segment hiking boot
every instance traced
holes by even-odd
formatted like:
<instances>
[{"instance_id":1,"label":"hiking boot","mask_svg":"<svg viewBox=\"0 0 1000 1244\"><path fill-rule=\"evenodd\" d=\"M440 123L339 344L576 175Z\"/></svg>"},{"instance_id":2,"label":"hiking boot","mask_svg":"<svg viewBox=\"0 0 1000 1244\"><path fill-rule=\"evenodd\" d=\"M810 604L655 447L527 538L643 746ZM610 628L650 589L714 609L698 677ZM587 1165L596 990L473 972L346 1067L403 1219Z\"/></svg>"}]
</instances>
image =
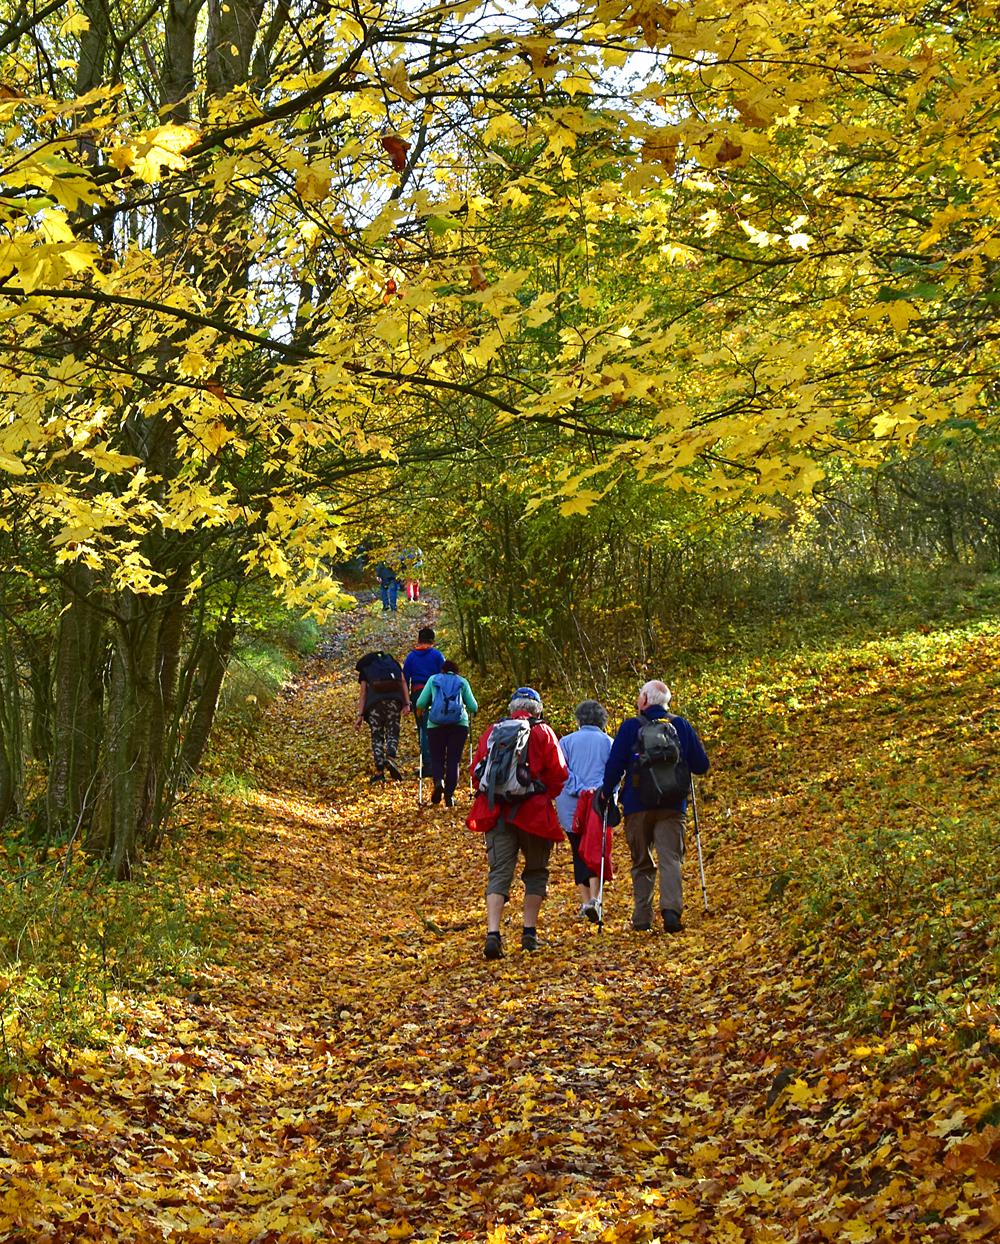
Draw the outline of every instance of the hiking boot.
<instances>
[{"instance_id":1,"label":"hiking boot","mask_svg":"<svg viewBox=\"0 0 1000 1244\"><path fill-rule=\"evenodd\" d=\"M376 771L370 778L369 780L371 784L380 783L385 783L385 774L381 771Z\"/></svg>"},{"instance_id":2,"label":"hiking boot","mask_svg":"<svg viewBox=\"0 0 1000 1244\"><path fill-rule=\"evenodd\" d=\"M662 914L663 925L665 933L679 933L682 929L682 924L680 915L677 911L670 909L663 909Z\"/></svg>"},{"instance_id":3,"label":"hiking boot","mask_svg":"<svg viewBox=\"0 0 1000 1244\"><path fill-rule=\"evenodd\" d=\"M503 956L503 949L501 935L499 932L488 932L486 936L483 953L486 960L497 960Z\"/></svg>"},{"instance_id":4,"label":"hiking boot","mask_svg":"<svg viewBox=\"0 0 1000 1244\"><path fill-rule=\"evenodd\" d=\"M444 793L444 803L447 808L452 808L455 806L454 795L449 793Z\"/></svg>"},{"instance_id":5,"label":"hiking boot","mask_svg":"<svg viewBox=\"0 0 1000 1244\"><path fill-rule=\"evenodd\" d=\"M431 799L432 804L440 804L443 794L443 786L435 785L432 792Z\"/></svg>"},{"instance_id":6,"label":"hiking boot","mask_svg":"<svg viewBox=\"0 0 1000 1244\"><path fill-rule=\"evenodd\" d=\"M398 766L396 759L392 757L388 757L385 762L385 766L392 778L397 781L402 780L402 773Z\"/></svg>"},{"instance_id":7,"label":"hiking boot","mask_svg":"<svg viewBox=\"0 0 1000 1244\"><path fill-rule=\"evenodd\" d=\"M535 928L523 928L521 938L521 947L524 951L533 952L539 950L539 942Z\"/></svg>"},{"instance_id":8,"label":"hiking boot","mask_svg":"<svg viewBox=\"0 0 1000 1244\"><path fill-rule=\"evenodd\" d=\"M633 920L632 925L633 930L637 932L650 932L652 927L650 923L637 923Z\"/></svg>"},{"instance_id":9,"label":"hiking boot","mask_svg":"<svg viewBox=\"0 0 1000 1244\"><path fill-rule=\"evenodd\" d=\"M588 921L594 924L599 924L601 921L601 915L598 904L596 899L592 899L581 907L581 913Z\"/></svg>"}]
</instances>

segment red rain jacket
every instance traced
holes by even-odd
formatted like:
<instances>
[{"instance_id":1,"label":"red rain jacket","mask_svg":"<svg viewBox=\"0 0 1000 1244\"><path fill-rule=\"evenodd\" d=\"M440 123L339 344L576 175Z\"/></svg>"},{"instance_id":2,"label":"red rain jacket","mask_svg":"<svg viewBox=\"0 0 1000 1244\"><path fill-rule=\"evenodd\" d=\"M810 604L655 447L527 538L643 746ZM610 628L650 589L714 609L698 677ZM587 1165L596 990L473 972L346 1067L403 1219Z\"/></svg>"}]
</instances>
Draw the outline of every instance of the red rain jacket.
<instances>
[{"instance_id":1,"label":"red rain jacket","mask_svg":"<svg viewBox=\"0 0 1000 1244\"><path fill-rule=\"evenodd\" d=\"M486 795L477 792L466 823L473 832L485 832L493 828L503 812L508 823L536 836L558 842L564 837L552 802L560 792L570 773L556 735L548 725L540 722L532 726L528 747L528 767L531 775L543 783L546 792L530 796L514 805L499 803L490 811ZM470 769L471 774L485 755L492 724L481 735ZM528 718L528 713L516 713L514 717Z\"/></svg>"}]
</instances>

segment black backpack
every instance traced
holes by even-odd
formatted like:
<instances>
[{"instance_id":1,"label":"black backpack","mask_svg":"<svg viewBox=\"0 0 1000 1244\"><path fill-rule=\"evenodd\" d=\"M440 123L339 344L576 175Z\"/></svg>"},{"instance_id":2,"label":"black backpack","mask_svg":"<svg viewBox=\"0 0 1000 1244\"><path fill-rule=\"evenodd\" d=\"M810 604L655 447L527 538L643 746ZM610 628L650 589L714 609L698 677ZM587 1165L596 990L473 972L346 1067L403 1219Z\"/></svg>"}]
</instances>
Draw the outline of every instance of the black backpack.
<instances>
[{"instance_id":1,"label":"black backpack","mask_svg":"<svg viewBox=\"0 0 1000 1244\"><path fill-rule=\"evenodd\" d=\"M362 674L365 681L372 690L379 692L397 691L401 689L402 670L398 662L389 654L380 651L374 654L372 659L366 662Z\"/></svg>"},{"instance_id":2,"label":"black backpack","mask_svg":"<svg viewBox=\"0 0 1000 1244\"><path fill-rule=\"evenodd\" d=\"M682 751L679 735L669 716L652 720L640 714L638 718L640 726L636 744L637 762L631 779L643 805L648 808L660 808L674 806L688 795L691 784L691 773Z\"/></svg>"}]
</instances>

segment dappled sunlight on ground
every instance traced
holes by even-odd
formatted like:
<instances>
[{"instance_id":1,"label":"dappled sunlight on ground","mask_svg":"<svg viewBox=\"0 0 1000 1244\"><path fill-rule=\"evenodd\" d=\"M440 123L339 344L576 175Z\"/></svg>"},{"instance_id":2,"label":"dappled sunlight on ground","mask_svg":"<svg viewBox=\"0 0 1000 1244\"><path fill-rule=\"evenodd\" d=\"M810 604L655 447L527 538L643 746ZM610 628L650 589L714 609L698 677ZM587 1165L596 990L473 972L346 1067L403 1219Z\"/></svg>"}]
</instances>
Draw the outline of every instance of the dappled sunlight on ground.
<instances>
[{"instance_id":1,"label":"dappled sunlight on ground","mask_svg":"<svg viewBox=\"0 0 1000 1244\"><path fill-rule=\"evenodd\" d=\"M404 723L409 779L370 789L366 735L351 731L356 691L351 678L319 661L306 668L297 692L274 705L255 753L256 789L231 810L253 873L227 908L236 930L224 963L209 969L190 994L137 1001L121 1048L69 1054L61 1076L26 1086L9 1130L2 1239L14 1241L137 1240L257 1244L311 1240L569 1241L930 1241L988 1237L1000 1220L992 1193L997 1128L971 1126L1000 1095L995 1062L980 1059L972 1080L948 1084L932 1062L885 1065L878 1051L842 1030L777 935L784 916L761 897L800 844L834 835L846 798L879 799L865 755L886 752L901 730L898 718L869 726L862 753L846 722L856 720L859 686L832 685L808 707L790 710L764 692L754 728L713 740L725 762L704 787L701 807L711 911L702 912L693 841L688 845L686 931L677 937L631 931L628 868L620 840L603 932L578 918L568 847L557 846L536 956L520 951L516 911L505 922L506 958L483 961L483 841L464 830L465 787L455 810L417 805L412 724ZM873 697L920 677L867 667L858 681ZM967 712L981 712L986 693L970 687ZM957 1140L980 1149L955 1160ZM920 753L923 723L906 739ZM969 662L997 656L987 642Z\"/></svg>"}]
</instances>

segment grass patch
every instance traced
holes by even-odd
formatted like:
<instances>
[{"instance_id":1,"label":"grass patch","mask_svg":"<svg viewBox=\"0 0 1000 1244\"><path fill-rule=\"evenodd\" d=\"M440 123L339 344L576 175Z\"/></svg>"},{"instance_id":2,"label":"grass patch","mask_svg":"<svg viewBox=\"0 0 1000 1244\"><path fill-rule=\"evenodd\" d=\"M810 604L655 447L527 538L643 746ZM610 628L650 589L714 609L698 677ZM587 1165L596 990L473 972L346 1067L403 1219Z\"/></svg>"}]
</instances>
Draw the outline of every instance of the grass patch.
<instances>
[{"instance_id":1,"label":"grass patch","mask_svg":"<svg viewBox=\"0 0 1000 1244\"><path fill-rule=\"evenodd\" d=\"M51 1065L57 1054L73 1048L104 1048L121 1038L129 1015L129 998L139 993L183 991L194 986L205 963L217 955L226 938L225 893L232 880L224 861L199 863L198 898L192 898L191 867L175 844L148 872L126 882L109 881L101 862L76 849L38 850L8 839L0 882L0 1108L4 1105L18 1076L30 1067Z\"/></svg>"},{"instance_id":2,"label":"grass patch","mask_svg":"<svg viewBox=\"0 0 1000 1244\"><path fill-rule=\"evenodd\" d=\"M999 1025L1000 915L1000 838L992 815L974 814L932 817L918 815L907 825L878 825L833 848L815 850L803 859L798 905L790 923L803 954L820 980L828 1000L860 1031L877 1031L902 1026L962 1033Z\"/></svg>"}]
</instances>

